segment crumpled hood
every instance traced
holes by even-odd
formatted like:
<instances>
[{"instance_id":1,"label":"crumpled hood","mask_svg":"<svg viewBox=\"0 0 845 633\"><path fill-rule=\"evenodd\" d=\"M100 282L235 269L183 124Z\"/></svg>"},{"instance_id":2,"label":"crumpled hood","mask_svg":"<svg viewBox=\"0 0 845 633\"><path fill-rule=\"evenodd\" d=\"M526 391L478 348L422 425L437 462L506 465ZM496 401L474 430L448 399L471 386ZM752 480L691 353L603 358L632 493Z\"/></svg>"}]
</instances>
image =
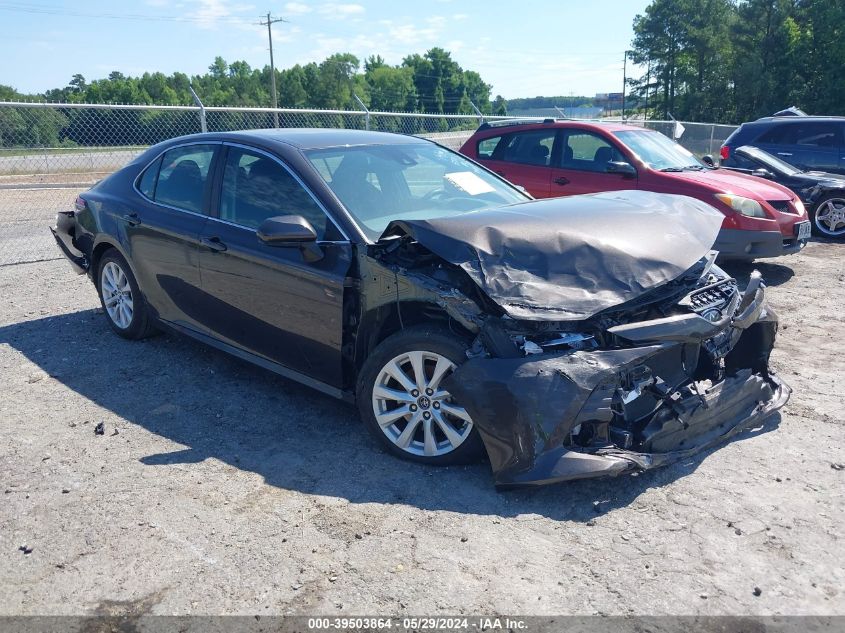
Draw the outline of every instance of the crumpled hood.
<instances>
[{"instance_id":1,"label":"crumpled hood","mask_svg":"<svg viewBox=\"0 0 845 633\"><path fill-rule=\"evenodd\" d=\"M705 203L690 197L637 191L619 191L565 198L540 200L450 217L390 222L381 238L406 234L443 259L463 269L489 298L513 318L531 320L580 320L633 299L679 276L710 251L725 216Z\"/></svg>"}]
</instances>

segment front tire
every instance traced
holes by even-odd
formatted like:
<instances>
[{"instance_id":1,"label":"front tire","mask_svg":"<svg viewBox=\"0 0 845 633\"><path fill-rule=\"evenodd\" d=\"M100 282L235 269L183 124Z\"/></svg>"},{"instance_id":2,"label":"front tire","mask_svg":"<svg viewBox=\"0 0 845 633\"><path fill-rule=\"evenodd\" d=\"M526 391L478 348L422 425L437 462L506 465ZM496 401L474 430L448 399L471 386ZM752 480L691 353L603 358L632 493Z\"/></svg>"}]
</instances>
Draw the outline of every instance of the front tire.
<instances>
[{"instance_id":1,"label":"front tire","mask_svg":"<svg viewBox=\"0 0 845 633\"><path fill-rule=\"evenodd\" d=\"M102 308L111 328L121 337L133 340L141 339L149 336L155 332L152 318L149 313L148 307L130 267L123 256L116 249L109 249L100 259L98 269L97 288Z\"/></svg>"},{"instance_id":2,"label":"front tire","mask_svg":"<svg viewBox=\"0 0 845 633\"><path fill-rule=\"evenodd\" d=\"M477 429L468 413L440 384L466 359L467 342L445 330L429 326L414 326L401 331L387 338L370 354L360 372L356 394L361 417L368 429L388 452L404 459L431 465L465 464L477 461L483 453L483 445Z\"/></svg>"},{"instance_id":3,"label":"front tire","mask_svg":"<svg viewBox=\"0 0 845 633\"><path fill-rule=\"evenodd\" d=\"M822 198L815 207L812 213L813 231L816 235L833 238L842 238L845 234L845 198L841 195L829 195Z\"/></svg>"}]
</instances>

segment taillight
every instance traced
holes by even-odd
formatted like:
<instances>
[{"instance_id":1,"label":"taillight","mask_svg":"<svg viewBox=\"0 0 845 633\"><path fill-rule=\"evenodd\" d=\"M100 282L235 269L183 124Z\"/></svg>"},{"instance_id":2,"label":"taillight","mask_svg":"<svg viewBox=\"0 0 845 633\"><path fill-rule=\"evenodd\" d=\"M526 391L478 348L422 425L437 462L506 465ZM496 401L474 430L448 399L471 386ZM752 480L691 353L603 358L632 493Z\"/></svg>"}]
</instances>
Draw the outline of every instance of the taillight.
<instances>
[{"instance_id":1,"label":"taillight","mask_svg":"<svg viewBox=\"0 0 845 633\"><path fill-rule=\"evenodd\" d=\"M730 156L730 147L726 145L723 145L720 149L720 156L722 160L727 160Z\"/></svg>"},{"instance_id":2,"label":"taillight","mask_svg":"<svg viewBox=\"0 0 845 633\"><path fill-rule=\"evenodd\" d=\"M81 212L87 208L87 202L81 196L77 196L74 203L76 210Z\"/></svg>"}]
</instances>

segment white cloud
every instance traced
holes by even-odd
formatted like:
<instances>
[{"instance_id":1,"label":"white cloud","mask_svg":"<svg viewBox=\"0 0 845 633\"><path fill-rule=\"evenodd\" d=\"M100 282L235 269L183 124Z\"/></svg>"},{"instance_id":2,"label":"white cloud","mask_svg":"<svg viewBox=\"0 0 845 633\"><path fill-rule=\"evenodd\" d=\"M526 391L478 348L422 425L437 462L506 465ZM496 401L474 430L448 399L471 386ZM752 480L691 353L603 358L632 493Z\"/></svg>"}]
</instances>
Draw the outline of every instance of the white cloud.
<instances>
[{"instance_id":1,"label":"white cloud","mask_svg":"<svg viewBox=\"0 0 845 633\"><path fill-rule=\"evenodd\" d=\"M313 10L308 5L298 2L289 2L283 6L285 11L290 14L300 15L309 13Z\"/></svg>"},{"instance_id":2,"label":"white cloud","mask_svg":"<svg viewBox=\"0 0 845 633\"><path fill-rule=\"evenodd\" d=\"M436 33L435 29L429 28L420 28L413 24L402 24L389 27L389 35L392 40L406 44L412 45L424 41L430 41L436 37Z\"/></svg>"},{"instance_id":3,"label":"white cloud","mask_svg":"<svg viewBox=\"0 0 845 633\"><path fill-rule=\"evenodd\" d=\"M215 29L221 25L245 28L253 27L247 20L252 18L252 15L244 15L244 11L252 13L255 9L255 5L247 4L237 4L227 0L191 0L191 6L197 7L187 15L198 23L199 28L206 29Z\"/></svg>"},{"instance_id":4,"label":"white cloud","mask_svg":"<svg viewBox=\"0 0 845 633\"><path fill-rule=\"evenodd\" d=\"M361 4L338 3L327 3L319 6L318 11L324 18L334 20L342 20L361 15L365 12L365 8Z\"/></svg>"}]
</instances>

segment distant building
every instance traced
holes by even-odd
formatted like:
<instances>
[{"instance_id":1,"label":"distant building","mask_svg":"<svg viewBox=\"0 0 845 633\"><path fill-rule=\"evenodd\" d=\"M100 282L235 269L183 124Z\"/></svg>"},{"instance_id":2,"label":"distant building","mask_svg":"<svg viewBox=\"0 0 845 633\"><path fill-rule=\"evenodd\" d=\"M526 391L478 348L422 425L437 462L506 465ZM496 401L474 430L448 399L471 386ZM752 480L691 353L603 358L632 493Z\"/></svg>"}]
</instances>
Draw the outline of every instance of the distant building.
<instances>
[{"instance_id":1,"label":"distant building","mask_svg":"<svg viewBox=\"0 0 845 633\"><path fill-rule=\"evenodd\" d=\"M613 110L620 110L622 106L622 92L615 92L613 93L596 93L594 99L594 103L608 111Z\"/></svg>"}]
</instances>

